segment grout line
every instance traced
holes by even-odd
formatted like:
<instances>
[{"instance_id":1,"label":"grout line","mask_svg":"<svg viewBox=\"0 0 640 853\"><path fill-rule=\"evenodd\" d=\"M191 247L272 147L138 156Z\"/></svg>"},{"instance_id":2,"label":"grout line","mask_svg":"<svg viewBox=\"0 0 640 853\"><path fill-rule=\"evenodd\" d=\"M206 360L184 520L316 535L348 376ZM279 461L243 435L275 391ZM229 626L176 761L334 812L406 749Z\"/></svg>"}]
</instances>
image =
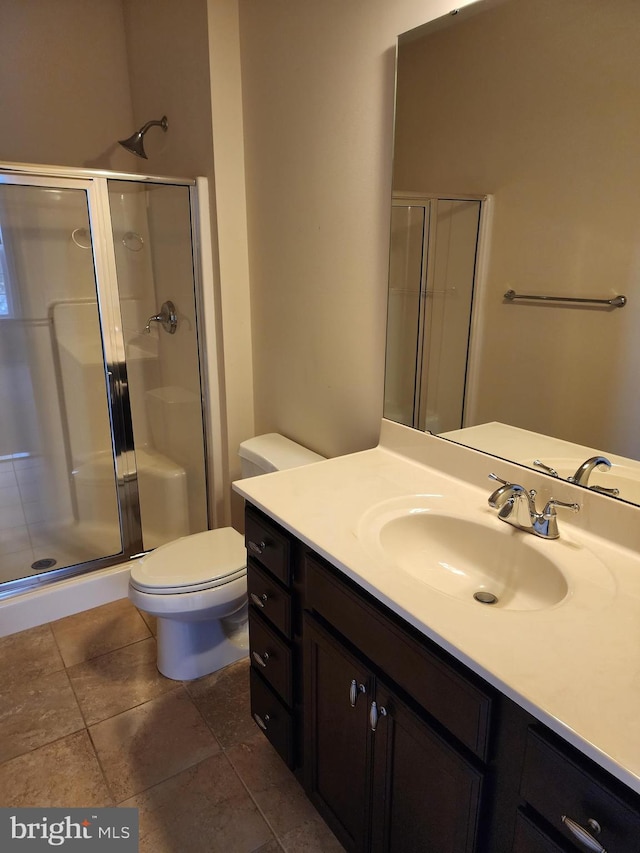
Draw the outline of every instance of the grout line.
<instances>
[{"instance_id":1,"label":"grout line","mask_svg":"<svg viewBox=\"0 0 640 853\"><path fill-rule=\"evenodd\" d=\"M219 748L219 753L224 753L225 750L221 742L212 725L209 723L200 707L191 693L188 687L190 682L181 682L186 694L202 720L208 731L210 732Z\"/></svg>"},{"instance_id":2,"label":"grout line","mask_svg":"<svg viewBox=\"0 0 640 853\"><path fill-rule=\"evenodd\" d=\"M224 757L234 773L248 794L258 812L262 817L280 848L284 851L285 849L273 826L262 808L257 801L248 785L233 764L226 752L223 752ZM261 849L258 847L256 853ZM235 746L241 745L240 743Z\"/></svg>"},{"instance_id":3,"label":"grout line","mask_svg":"<svg viewBox=\"0 0 640 853\"><path fill-rule=\"evenodd\" d=\"M156 639L151 633L150 636L146 637L127 643L105 652L103 652L92 657L69 665L65 664L65 668L70 669L92 663L105 657L114 654L132 646L147 642L151 640L155 645ZM159 674L161 678L165 678L160 672Z\"/></svg>"},{"instance_id":4,"label":"grout line","mask_svg":"<svg viewBox=\"0 0 640 853\"><path fill-rule=\"evenodd\" d=\"M113 806L117 805L116 798L112 789L109 783L109 781L98 752L89 727L87 726L86 730L90 741L91 746L104 781L107 790L111 799Z\"/></svg>"},{"instance_id":5,"label":"grout line","mask_svg":"<svg viewBox=\"0 0 640 853\"><path fill-rule=\"evenodd\" d=\"M87 724L87 728L90 729L121 716L129 712L137 709L162 698L170 695L181 689L181 684L176 684L176 686L162 693L139 702L131 706L111 714L105 717Z\"/></svg>"},{"instance_id":6,"label":"grout line","mask_svg":"<svg viewBox=\"0 0 640 853\"><path fill-rule=\"evenodd\" d=\"M12 762L34 753L41 749L49 747L66 739L84 731L87 731L84 726L72 732L60 736L18 754L10 758L0 762L0 768L4 767Z\"/></svg>"},{"instance_id":7,"label":"grout line","mask_svg":"<svg viewBox=\"0 0 640 853\"><path fill-rule=\"evenodd\" d=\"M88 725L84 711L80 702L73 684L68 672L68 670L65 666L64 672L77 705L85 728L88 730Z\"/></svg>"}]
</instances>

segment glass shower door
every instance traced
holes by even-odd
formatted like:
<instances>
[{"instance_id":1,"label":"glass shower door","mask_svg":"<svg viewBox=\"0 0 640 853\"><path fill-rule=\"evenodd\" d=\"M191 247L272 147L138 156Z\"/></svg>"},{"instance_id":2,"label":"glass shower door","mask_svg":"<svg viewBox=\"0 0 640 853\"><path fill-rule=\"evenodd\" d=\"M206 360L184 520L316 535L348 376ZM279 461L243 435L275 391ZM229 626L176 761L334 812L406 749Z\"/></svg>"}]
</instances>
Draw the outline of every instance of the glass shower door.
<instances>
[{"instance_id":1,"label":"glass shower door","mask_svg":"<svg viewBox=\"0 0 640 853\"><path fill-rule=\"evenodd\" d=\"M0 176L0 583L121 554L123 544L103 342L101 333L89 209L89 182Z\"/></svg>"},{"instance_id":2,"label":"glass shower door","mask_svg":"<svg viewBox=\"0 0 640 853\"><path fill-rule=\"evenodd\" d=\"M196 303L195 259L193 254L191 197L189 186L108 179L110 214L118 282L134 440L143 547L147 551L182 536L208 529L208 520L205 440Z\"/></svg>"}]
</instances>

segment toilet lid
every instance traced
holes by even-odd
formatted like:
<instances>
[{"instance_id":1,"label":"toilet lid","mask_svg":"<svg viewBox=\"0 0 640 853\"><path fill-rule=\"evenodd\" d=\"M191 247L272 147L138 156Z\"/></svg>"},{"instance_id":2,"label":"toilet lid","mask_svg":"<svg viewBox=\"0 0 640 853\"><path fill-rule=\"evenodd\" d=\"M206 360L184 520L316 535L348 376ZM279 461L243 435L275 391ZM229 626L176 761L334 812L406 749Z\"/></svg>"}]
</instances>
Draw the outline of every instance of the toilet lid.
<instances>
[{"instance_id":1,"label":"toilet lid","mask_svg":"<svg viewBox=\"0 0 640 853\"><path fill-rule=\"evenodd\" d=\"M243 536L232 528L221 528L183 537L161 546L149 554L136 561L131 568L131 582L137 589L158 594L204 590L229 582L246 574L246 554Z\"/></svg>"}]
</instances>

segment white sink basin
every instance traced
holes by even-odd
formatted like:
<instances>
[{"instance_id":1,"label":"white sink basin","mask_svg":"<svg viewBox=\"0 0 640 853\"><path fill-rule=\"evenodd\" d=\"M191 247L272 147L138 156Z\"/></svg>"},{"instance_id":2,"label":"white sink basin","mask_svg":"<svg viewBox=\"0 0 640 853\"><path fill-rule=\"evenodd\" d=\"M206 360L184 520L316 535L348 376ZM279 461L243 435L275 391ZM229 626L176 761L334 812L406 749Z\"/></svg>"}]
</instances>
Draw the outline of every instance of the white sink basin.
<instances>
[{"instance_id":1,"label":"white sink basin","mask_svg":"<svg viewBox=\"0 0 640 853\"><path fill-rule=\"evenodd\" d=\"M609 572L596 556L576 543L560 545L560 540L546 541L501 522L491 510L485 514L476 509L471 518L451 510L451 503L439 496L410 496L381 503L362 516L356 534L370 554L440 592L475 605L513 611L540 610L558 605L572 593L571 569L584 570L585 580L608 583Z\"/></svg>"}]
</instances>

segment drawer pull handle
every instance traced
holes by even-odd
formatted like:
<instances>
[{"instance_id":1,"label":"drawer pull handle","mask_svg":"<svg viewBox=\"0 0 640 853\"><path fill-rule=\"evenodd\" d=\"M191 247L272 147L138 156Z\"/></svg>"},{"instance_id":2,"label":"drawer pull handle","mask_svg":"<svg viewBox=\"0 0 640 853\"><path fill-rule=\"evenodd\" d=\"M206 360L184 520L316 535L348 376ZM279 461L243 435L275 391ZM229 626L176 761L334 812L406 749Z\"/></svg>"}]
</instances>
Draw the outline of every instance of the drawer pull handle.
<instances>
[{"instance_id":1,"label":"drawer pull handle","mask_svg":"<svg viewBox=\"0 0 640 853\"><path fill-rule=\"evenodd\" d=\"M377 728L379 717L387 717L387 710L382 706L378 707L376 702L372 700L369 717L371 731L375 732Z\"/></svg>"},{"instance_id":2,"label":"drawer pull handle","mask_svg":"<svg viewBox=\"0 0 640 853\"><path fill-rule=\"evenodd\" d=\"M575 821L565 815L560 818L575 838L583 844L587 850L597 853L606 853L605 849L589 831ZM598 835L601 830L599 823L595 820L591 818L586 822L592 832Z\"/></svg>"},{"instance_id":3,"label":"drawer pull handle","mask_svg":"<svg viewBox=\"0 0 640 853\"><path fill-rule=\"evenodd\" d=\"M261 655L255 651L253 651L252 656L254 660L258 665L262 667L266 667L269 659L269 655L266 651Z\"/></svg>"},{"instance_id":4,"label":"drawer pull handle","mask_svg":"<svg viewBox=\"0 0 640 853\"><path fill-rule=\"evenodd\" d=\"M247 548L253 553L259 556L262 555L267 546L263 540L259 543L249 540L247 543Z\"/></svg>"},{"instance_id":5,"label":"drawer pull handle","mask_svg":"<svg viewBox=\"0 0 640 853\"><path fill-rule=\"evenodd\" d=\"M264 593L260 596L259 596L253 592L249 594L251 599L254 604L262 609L264 609L268 596Z\"/></svg>"},{"instance_id":6,"label":"drawer pull handle","mask_svg":"<svg viewBox=\"0 0 640 853\"><path fill-rule=\"evenodd\" d=\"M267 732L267 723L269 722L270 718L268 714L265 714L264 718L260 717L261 716L254 712L253 717L256 723L263 731Z\"/></svg>"},{"instance_id":7,"label":"drawer pull handle","mask_svg":"<svg viewBox=\"0 0 640 853\"><path fill-rule=\"evenodd\" d=\"M366 688L364 684L357 684L356 680L352 679L350 686L349 697L351 707L355 707L359 694L366 694Z\"/></svg>"}]
</instances>

